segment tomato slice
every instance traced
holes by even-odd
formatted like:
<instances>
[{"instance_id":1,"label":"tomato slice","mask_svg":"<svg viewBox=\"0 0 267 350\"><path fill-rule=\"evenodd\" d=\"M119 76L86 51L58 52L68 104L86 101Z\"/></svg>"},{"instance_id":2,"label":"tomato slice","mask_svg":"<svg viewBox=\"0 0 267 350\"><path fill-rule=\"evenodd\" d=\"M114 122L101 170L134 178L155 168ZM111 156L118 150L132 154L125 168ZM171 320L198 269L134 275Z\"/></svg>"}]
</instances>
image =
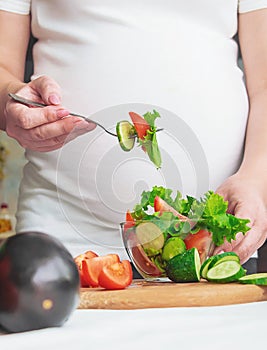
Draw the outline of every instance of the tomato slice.
<instances>
[{"instance_id":1,"label":"tomato slice","mask_svg":"<svg viewBox=\"0 0 267 350\"><path fill-rule=\"evenodd\" d=\"M166 212L170 212L174 214L176 216L182 221L190 221L187 217L181 214L171 206L164 200L161 197L157 196L156 196L154 200L154 208L155 212L161 212L159 213Z\"/></svg>"},{"instance_id":2,"label":"tomato slice","mask_svg":"<svg viewBox=\"0 0 267 350\"><path fill-rule=\"evenodd\" d=\"M134 112L129 112L129 114L136 130L138 137L139 138L143 140L147 134L147 132L150 128L150 126L146 120L141 116L138 114Z\"/></svg>"},{"instance_id":3,"label":"tomato slice","mask_svg":"<svg viewBox=\"0 0 267 350\"><path fill-rule=\"evenodd\" d=\"M138 242L135 234L131 233L131 234L128 238L128 248L131 252L135 265L137 266L139 270L146 274L150 276L160 276L162 273L156 265L149 259L144 250L141 244L139 243Z\"/></svg>"},{"instance_id":4,"label":"tomato slice","mask_svg":"<svg viewBox=\"0 0 267 350\"><path fill-rule=\"evenodd\" d=\"M116 263L120 261L119 256L116 254L108 254L104 256L102 256L94 257L90 259L86 259L82 261L82 268L84 279L85 279L87 284L92 287L98 287L99 283L98 279L101 271L102 271L103 267L109 265Z\"/></svg>"},{"instance_id":5,"label":"tomato slice","mask_svg":"<svg viewBox=\"0 0 267 350\"><path fill-rule=\"evenodd\" d=\"M194 234L189 234L184 240L186 247L188 250L194 247L198 250L200 257L201 262L203 263L206 259L207 257L212 244L212 234L208 231L203 229Z\"/></svg>"},{"instance_id":6,"label":"tomato slice","mask_svg":"<svg viewBox=\"0 0 267 350\"><path fill-rule=\"evenodd\" d=\"M74 260L77 266L79 272L80 278L80 283L81 287L88 287L88 284L84 276L84 274L82 268L82 261L88 259L99 256L94 252L92 251L88 251L82 254L81 254L74 258Z\"/></svg>"},{"instance_id":7,"label":"tomato slice","mask_svg":"<svg viewBox=\"0 0 267 350\"><path fill-rule=\"evenodd\" d=\"M113 290L118 289L123 289L127 287L131 284L133 278L133 274L130 262L127 260L122 260L124 261L114 263L114 264L104 266L99 276L99 285L104 288Z\"/></svg>"},{"instance_id":8,"label":"tomato slice","mask_svg":"<svg viewBox=\"0 0 267 350\"><path fill-rule=\"evenodd\" d=\"M82 264L82 260L88 259L99 256L94 252L92 251L88 251L84 253L79 255L78 256L74 258L75 263L77 264L78 268L81 268Z\"/></svg>"},{"instance_id":9,"label":"tomato slice","mask_svg":"<svg viewBox=\"0 0 267 350\"><path fill-rule=\"evenodd\" d=\"M135 221L133 217L132 216L131 212L129 210L126 212L126 216L125 220L126 218L124 225L124 231L128 231L127 230L135 225Z\"/></svg>"}]
</instances>

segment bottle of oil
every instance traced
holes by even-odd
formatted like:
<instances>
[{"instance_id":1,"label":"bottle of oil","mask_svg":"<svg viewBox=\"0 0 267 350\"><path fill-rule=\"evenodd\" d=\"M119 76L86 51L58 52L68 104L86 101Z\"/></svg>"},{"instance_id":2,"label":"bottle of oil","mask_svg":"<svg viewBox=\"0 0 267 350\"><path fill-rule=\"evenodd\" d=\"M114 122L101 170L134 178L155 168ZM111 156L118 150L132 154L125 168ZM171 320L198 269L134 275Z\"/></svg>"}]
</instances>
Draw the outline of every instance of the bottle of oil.
<instances>
[{"instance_id":1,"label":"bottle of oil","mask_svg":"<svg viewBox=\"0 0 267 350\"><path fill-rule=\"evenodd\" d=\"M11 218L9 212L8 204L6 203L2 203L0 209L0 234L3 233L7 232L12 230L12 225Z\"/></svg>"}]
</instances>

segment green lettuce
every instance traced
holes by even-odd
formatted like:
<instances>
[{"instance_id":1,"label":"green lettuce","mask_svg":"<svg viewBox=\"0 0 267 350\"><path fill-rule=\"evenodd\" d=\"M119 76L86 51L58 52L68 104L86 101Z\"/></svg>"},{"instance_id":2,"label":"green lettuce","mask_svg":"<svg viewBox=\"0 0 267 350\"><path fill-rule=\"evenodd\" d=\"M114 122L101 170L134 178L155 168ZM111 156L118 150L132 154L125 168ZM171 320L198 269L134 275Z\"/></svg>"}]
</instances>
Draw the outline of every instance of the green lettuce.
<instances>
[{"instance_id":1,"label":"green lettuce","mask_svg":"<svg viewBox=\"0 0 267 350\"><path fill-rule=\"evenodd\" d=\"M157 111L153 110L153 113L149 112L145 113L143 116L144 118L150 126L150 130L148 130L146 135L144 139L138 139L139 144L143 147L147 153L150 160L154 163L157 168L160 168L162 163L161 154L158 145L156 134L157 129L155 125L155 120L160 117L160 115Z\"/></svg>"},{"instance_id":2,"label":"green lettuce","mask_svg":"<svg viewBox=\"0 0 267 350\"><path fill-rule=\"evenodd\" d=\"M165 235L178 236L184 238L189 232L193 234L198 232L201 229L206 229L212 233L213 242L218 246L223 244L225 238L229 242L235 239L238 232L246 233L251 228L246 224L250 223L248 219L238 218L227 212L228 208L228 202L220 195L209 190L202 198L198 199L191 196L184 198L178 190L173 197L173 190L159 186L154 186L151 191L142 191L140 203L136 204L132 213L133 217L138 221L145 220L151 220L161 228ZM154 207L154 200L156 196L159 196L180 213L186 216L195 223L193 229L188 222L182 222L173 214L169 212L165 212L160 214L156 212L151 213L150 209Z\"/></svg>"}]
</instances>

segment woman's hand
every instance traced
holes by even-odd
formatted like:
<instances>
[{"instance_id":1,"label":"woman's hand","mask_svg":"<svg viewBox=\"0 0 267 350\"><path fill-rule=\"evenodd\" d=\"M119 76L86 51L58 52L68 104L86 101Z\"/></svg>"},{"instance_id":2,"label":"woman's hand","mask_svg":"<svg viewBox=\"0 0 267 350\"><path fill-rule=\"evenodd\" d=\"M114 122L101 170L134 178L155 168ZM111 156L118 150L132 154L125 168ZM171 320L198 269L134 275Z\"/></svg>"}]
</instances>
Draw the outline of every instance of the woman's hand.
<instances>
[{"instance_id":1,"label":"woman's hand","mask_svg":"<svg viewBox=\"0 0 267 350\"><path fill-rule=\"evenodd\" d=\"M241 233L236 234L236 240L230 243L226 241L223 245L215 249L214 254L218 254L222 251L235 251L239 256L242 264L248 260L265 241L267 237L267 217L266 202L264 199L263 194L267 189L262 188L262 184L253 179L248 178L245 176L238 173L230 177L218 188L216 192L223 196L228 202L229 208L228 212L240 218L249 219L251 223L247 224L252 228L244 235Z\"/></svg>"},{"instance_id":2,"label":"woman's hand","mask_svg":"<svg viewBox=\"0 0 267 350\"><path fill-rule=\"evenodd\" d=\"M61 106L61 95L59 86L54 80L46 76L42 76L21 87L16 93L21 96L35 101L47 104L49 106L42 108L30 108L26 106L8 99L4 111L6 126L6 131L9 136L16 139L24 148L30 149L35 151L44 152L55 150L63 146L67 142L95 128L95 124L87 122L80 118L69 116L69 112Z\"/></svg>"}]
</instances>

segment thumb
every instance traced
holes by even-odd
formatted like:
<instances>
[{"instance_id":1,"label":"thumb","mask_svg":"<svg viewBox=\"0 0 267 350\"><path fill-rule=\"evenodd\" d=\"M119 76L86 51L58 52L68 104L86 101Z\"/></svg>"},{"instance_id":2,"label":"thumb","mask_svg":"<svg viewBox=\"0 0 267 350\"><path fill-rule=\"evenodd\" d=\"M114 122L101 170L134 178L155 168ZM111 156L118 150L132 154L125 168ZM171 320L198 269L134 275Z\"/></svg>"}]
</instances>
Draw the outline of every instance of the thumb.
<instances>
[{"instance_id":1,"label":"thumb","mask_svg":"<svg viewBox=\"0 0 267 350\"><path fill-rule=\"evenodd\" d=\"M61 89L57 82L53 79L50 77L44 75L37 78L31 81L29 84L41 97L43 102L48 105L60 105L61 103Z\"/></svg>"}]
</instances>

